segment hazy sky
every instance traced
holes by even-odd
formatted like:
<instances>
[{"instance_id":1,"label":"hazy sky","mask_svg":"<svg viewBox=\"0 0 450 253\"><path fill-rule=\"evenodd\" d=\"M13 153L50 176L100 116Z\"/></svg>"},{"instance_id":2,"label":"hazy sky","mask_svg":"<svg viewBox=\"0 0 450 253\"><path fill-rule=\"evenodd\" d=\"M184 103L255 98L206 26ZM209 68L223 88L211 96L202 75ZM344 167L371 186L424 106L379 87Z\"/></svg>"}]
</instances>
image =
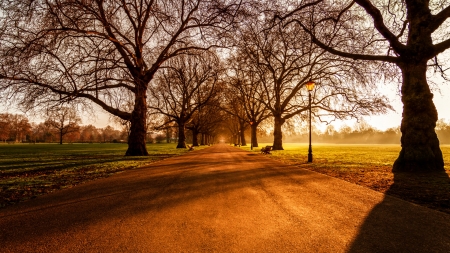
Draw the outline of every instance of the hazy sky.
<instances>
[{"instance_id":1,"label":"hazy sky","mask_svg":"<svg viewBox=\"0 0 450 253\"><path fill-rule=\"evenodd\" d=\"M403 107L401 100L397 87L393 86L389 87L387 85L381 88L380 92L381 92L390 98L391 104L395 111L388 111L388 113L383 115L378 115L367 117L363 117L367 122L374 127L380 130L384 130L388 128L395 127L399 126L401 123ZM443 118L450 122L450 83L440 79L441 80L436 81L437 87L430 85L434 96L433 100L437 109L438 113L438 118L441 119ZM344 122L342 121L333 123L335 124L337 130L342 124L346 124L349 126L353 126L357 120L350 120Z\"/></svg>"}]
</instances>

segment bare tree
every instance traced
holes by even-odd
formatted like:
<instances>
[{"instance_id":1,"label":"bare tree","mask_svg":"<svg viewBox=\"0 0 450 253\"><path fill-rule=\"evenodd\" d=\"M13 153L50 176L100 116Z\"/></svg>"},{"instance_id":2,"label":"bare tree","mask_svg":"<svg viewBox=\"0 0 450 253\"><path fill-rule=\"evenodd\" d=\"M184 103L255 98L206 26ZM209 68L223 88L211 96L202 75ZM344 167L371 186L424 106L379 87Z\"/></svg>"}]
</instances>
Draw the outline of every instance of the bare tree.
<instances>
[{"instance_id":1,"label":"bare tree","mask_svg":"<svg viewBox=\"0 0 450 253\"><path fill-rule=\"evenodd\" d=\"M236 140L233 144L238 144L246 147L247 143L245 137L245 131L249 125L249 120L247 116L244 104L243 98L240 93L235 90L231 89L227 89L224 96L225 103L221 106L222 110L230 114L231 118L230 122L232 122L230 130L234 136L236 134Z\"/></svg>"},{"instance_id":2,"label":"bare tree","mask_svg":"<svg viewBox=\"0 0 450 253\"><path fill-rule=\"evenodd\" d=\"M78 132L80 128L79 125L81 122L81 118L77 114L76 110L70 107L62 107L58 108L55 108L48 113L48 118L46 121L47 124L57 131L59 138L59 144L63 144L63 137L68 134Z\"/></svg>"},{"instance_id":3,"label":"bare tree","mask_svg":"<svg viewBox=\"0 0 450 253\"><path fill-rule=\"evenodd\" d=\"M450 37L448 20L450 16L450 6L447 0L426 1L422 0L382 1L364 0L344 1L331 5L326 1L320 0L310 2L295 9L283 17L284 22L297 24L310 35L314 43L330 53L358 61L384 62L396 66L400 69L402 78L401 92L403 105L403 116L401 126L402 137L401 141L402 149L393 166L393 171L444 171L444 163L435 129L438 118L436 109L432 100L433 96L427 81L427 71L431 65L442 72L442 68L438 61L438 56L450 47Z\"/></svg>"},{"instance_id":4,"label":"bare tree","mask_svg":"<svg viewBox=\"0 0 450 253\"><path fill-rule=\"evenodd\" d=\"M294 26L283 27L280 23L273 25L272 19L258 16L253 22L249 22L239 31L242 38L237 47L240 54L247 58L247 63L253 65L258 76L259 82L262 86L262 92L257 98L261 100L274 118L274 135L273 150L282 150L282 125L289 119L295 116L308 111L310 107L306 85L309 80L314 79L317 84L312 94L313 100L311 106L316 116L323 114L336 118L357 117L365 115L383 112L389 107L384 98L376 94L369 79L364 77L354 66L351 62L343 60L330 54L311 42L308 36L301 28Z\"/></svg>"},{"instance_id":5,"label":"bare tree","mask_svg":"<svg viewBox=\"0 0 450 253\"><path fill-rule=\"evenodd\" d=\"M170 58L186 53L194 49L206 49L218 43L223 38L216 33L227 28L232 21L240 5L240 1L214 0L167 0L163 1L153 0L132 1L128 0L5 0L0 3L0 64L0 76L3 80L0 85L0 91L19 98L21 105L28 108L70 101L96 103L108 112L120 118L131 122L131 126L126 155L148 155L145 144L147 108L147 92L150 82L162 64ZM133 104L132 111L127 111L123 105Z\"/></svg>"},{"instance_id":6,"label":"bare tree","mask_svg":"<svg viewBox=\"0 0 450 253\"><path fill-rule=\"evenodd\" d=\"M206 51L195 54L179 56L168 61L155 82L155 86L150 89L150 95L153 101L148 106L153 110L158 112L166 116L171 120L177 123L178 127L178 143L177 148L186 148L186 140L185 129L194 114L201 107L207 104L219 91L220 61L213 53Z\"/></svg>"},{"instance_id":7,"label":"bare tree","mask_svg":"<svg viewBox=\"0 0 450 253\"><path fill-rule=\"evenodd\" d=\"M264 103L264 97L263 88L258 73L258 68L255 69L255 65L248 61L248 58L244 55L235 54L229 61L229 68L231 69L230 84L230 90L229 94L231 95L232 103L237 103L242 106L241 110L228 110L228 112L240 118L246 124L250 124L251 134L252 147L258 147L257 132L258 126L266 119L270 116L269 111ZM242 133L245 129L241 129ZM242 139L243 134L241 136Z\"/></svg>"}]
</instances>

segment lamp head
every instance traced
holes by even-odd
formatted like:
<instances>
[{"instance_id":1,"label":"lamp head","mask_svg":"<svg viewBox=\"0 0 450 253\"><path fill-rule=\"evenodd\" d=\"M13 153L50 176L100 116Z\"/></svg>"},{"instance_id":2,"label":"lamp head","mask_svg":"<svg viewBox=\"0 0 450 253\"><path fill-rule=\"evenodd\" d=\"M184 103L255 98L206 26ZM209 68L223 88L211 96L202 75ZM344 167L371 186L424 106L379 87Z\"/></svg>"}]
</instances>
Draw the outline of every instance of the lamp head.
<instances>
[{"instance_id":1,"label":"lamp head","mask_svg":"<svg viewBox=\"0 0 450 253\"><path fill-rule=\"evenodd\" d=\"M314 88L315 84L314 80L313 82L311 78L306 84L306 87L309 92L311 92Z\"/></svg>"}]
</instances>

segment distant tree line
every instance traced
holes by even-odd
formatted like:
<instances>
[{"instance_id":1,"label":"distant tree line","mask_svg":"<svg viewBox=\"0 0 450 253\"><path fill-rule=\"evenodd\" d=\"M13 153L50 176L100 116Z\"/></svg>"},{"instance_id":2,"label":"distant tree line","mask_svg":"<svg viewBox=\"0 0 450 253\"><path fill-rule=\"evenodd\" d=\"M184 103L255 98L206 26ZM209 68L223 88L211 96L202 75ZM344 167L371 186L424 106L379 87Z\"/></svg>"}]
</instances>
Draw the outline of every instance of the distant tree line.
<instances>
[{"instance_id":1,"label":"distant tree line","mask_svg":"<svg viewBox=\"0 0 450 253\"><path fill-rule=\"evenodd\" d=\"M110 126L107 126L103 128L98 128L92 125L81 126L77 122L60 121L58 125L58 118L50 118L41 123L32 123L26 116L19 114L2 113L0 116L0 142L19 143L19 142L42 143L60 143L65 142L69 143L78 142L84 143L101 142L126 142L127 138L127 132L124 130L118 130Z\"/></svg>"},{"instance_id":2,"label":"distant tree line","mask_svg":"<svg viewBox=\"0 0 450 253\"><path fill-rule=\"evenodd\" d=\"M317 129L313 129L312 138L313 143L323 143L346 144L398 144L401 137L400 127L394 127L383 130L376 129L363 120L353 126L344 125L337 130L333 125L328 125L326 129L322 131ZM450 144L450 122L440 118L437 125L436 130L440 144ZM304 143L308 143L309 134L306 130L299 133L286 134L286 142ZM270 134L265 134L264 131L259 131L260 135L259 140L262 142L271 142L272 138ZM246 137L249 138L250 133L246 132Z\"/></svg>"},{"instance_id":3,"label":"distant tree line","mask_svg":"<svg viewBox=\"0 0 450 253\"><path fill-rule=\"evenodd\" d=\"M401 137L400 127L385 129L387 130L380 130L373 128L370 126L365 129L359 129L345 125L338 130L335 130L334 127L328 127L324 132L316 131L312 133L312 137L313 143L325 143L348 144L398 144ZM291 136L289 139L293 142L308 142L308 134L306 133L304 134Z\"/></svg>"}]
</instances>

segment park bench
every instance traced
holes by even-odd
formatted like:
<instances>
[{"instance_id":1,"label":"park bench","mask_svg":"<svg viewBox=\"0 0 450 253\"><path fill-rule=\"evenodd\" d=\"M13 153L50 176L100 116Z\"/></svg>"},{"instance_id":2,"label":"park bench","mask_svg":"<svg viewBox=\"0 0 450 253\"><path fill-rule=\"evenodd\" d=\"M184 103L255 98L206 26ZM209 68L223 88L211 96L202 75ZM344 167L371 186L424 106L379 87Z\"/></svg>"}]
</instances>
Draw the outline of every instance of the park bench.
<instances>
[{"instance_id":1,"label":"park bench","mask_svg":"<svg viewBox=\"0 0 450 253\"><path fill-rule=\"evenodd\" d=\"M264 154L271 154L271 153L273 146L265 146L267 147L263 147L261 150L261 153Z\"/></svg>"}]
</instances>

